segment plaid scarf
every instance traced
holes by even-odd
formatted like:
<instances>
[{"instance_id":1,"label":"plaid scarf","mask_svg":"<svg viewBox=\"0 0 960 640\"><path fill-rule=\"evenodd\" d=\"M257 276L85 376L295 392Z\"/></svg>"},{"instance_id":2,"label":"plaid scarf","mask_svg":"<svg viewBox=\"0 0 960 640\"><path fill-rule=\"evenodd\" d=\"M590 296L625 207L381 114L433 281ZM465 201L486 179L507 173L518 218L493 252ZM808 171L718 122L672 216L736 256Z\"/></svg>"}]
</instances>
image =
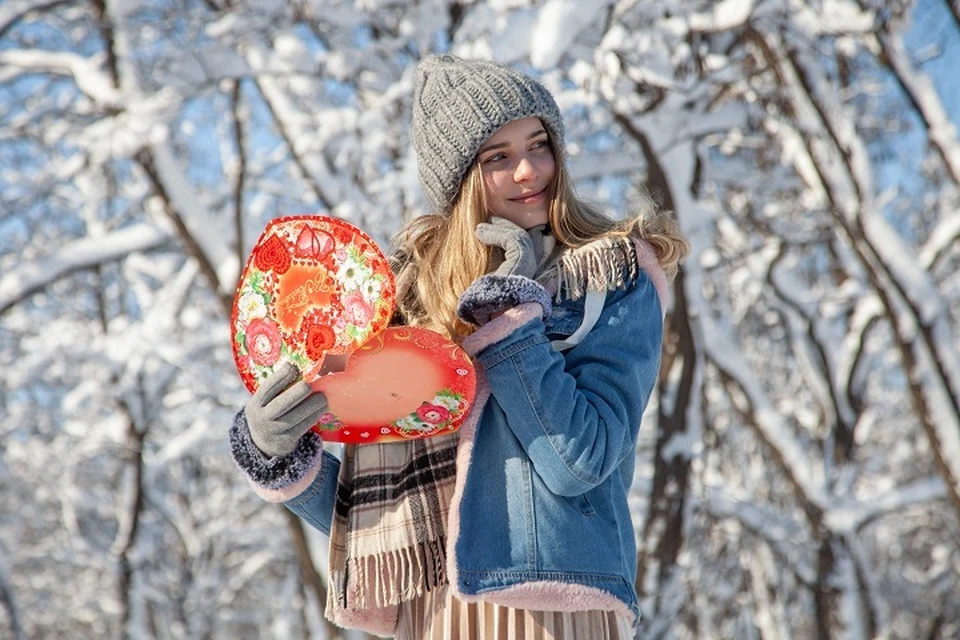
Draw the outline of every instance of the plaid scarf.
<instances>
[{"instance_id":1,"label":"plaid scarf","mask_svg":"<svg viewBox=\"0 0 960 640\"><path fill-rule=\"evenodd\" d=\"M458 434L410 441L345 447L338 480L337 496L329 546L330 587L328 591L326 616L338 624L355 627L357 614L394 607L447 582L445 559L447 517L455 483Z\"/></svg>"}]
</instances>

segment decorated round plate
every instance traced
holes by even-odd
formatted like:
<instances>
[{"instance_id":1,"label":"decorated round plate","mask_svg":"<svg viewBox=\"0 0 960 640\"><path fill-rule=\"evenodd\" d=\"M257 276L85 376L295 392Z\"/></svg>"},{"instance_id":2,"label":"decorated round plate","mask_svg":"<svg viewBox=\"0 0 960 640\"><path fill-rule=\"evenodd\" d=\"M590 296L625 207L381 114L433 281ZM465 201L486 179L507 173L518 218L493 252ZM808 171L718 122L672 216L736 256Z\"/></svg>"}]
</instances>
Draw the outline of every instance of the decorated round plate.
<instances>
[{"instance_id":1,"label":"decorated round plate","mask_svg":"<svg viewBox=\"0 0 960 640\"><path fill-rule=\"evenodd\" d=\"M349 354L386 327L392 315L395 302L395 283L387 260L374 241L361 230L341 220L323 216L291 216L272 220L264 230L249 257L235 295L232 315L233 353L242 380L251 393L281 361L291 361L303 372L319 369L326 355Z\"/></svg>"},{"instance_id":2,"label":"decorated round plate","mask_svg":"<svg viewBox=\"0 0 960 640\"><path fill-rule=\"evenodd\" d=\"M317 378L310 386L326 395L330 410L314 428L328 441L363 443L393 441L429 437L455 431L465 419L474 398L477 376L469 357L462 349L438 333L425 329L405 327L390 327L366 343L349 357L344 370Z\"/></svg>"}]
</instances>

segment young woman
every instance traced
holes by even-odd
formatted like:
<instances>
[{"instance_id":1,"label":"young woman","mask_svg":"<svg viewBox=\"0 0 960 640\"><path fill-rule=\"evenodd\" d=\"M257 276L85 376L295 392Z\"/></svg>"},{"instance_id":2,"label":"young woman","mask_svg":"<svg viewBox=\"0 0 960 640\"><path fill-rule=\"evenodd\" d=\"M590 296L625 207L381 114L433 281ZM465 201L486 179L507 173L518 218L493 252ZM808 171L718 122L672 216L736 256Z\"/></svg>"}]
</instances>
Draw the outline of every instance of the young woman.
<instances>
[{"instance_id":1,"label":"young woman","mask_svg":"<svg viewBox=\"0 0 960 640\"><path fill-rule=\"evenodd\" d=\"M575 198L566 170L562 118L554 99L538 81L511 68L444 55L428 57L418 65L412 130L422 186L438 213L414 219L398 236L392 260L398 281L398 321L446 333L473 357L478 373L478 391L470 416L457 434L407 442L345 447L341 461L323 451L321 437L309 429L326 407L324 396L311 392L292 365L283 366L265 381L237 417L230 433L233 456L260 496L284 505L330 536L330 585L326 614L337 623L399 638L574 639L632 638L637 616L635 535L628 504L638 427L658 373L667 284L688 249L669 217L652 212L616 223Z\"/></svg>"}]
</instances>

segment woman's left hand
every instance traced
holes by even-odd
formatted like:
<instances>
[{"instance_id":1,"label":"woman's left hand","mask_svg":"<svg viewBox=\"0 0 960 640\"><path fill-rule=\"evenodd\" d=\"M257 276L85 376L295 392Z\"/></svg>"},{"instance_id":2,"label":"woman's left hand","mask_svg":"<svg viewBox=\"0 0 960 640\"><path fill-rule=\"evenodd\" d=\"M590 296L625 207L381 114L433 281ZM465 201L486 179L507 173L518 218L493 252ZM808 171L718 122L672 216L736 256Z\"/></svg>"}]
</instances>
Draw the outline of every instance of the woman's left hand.
<instances>
[{"instance_id":1,"label":"woman's left hand","mask_svg":"<svg viewBox=\"0 0 960 640\"><path fill-rule=\"evenodd\" d=\"M488 222L477 224L475 235L484 245L501 248L504 252L504 261L495 272L500 275L516 275L531 278L535 276L538 263L537 249L540 232L539 228L527 230L504 218L492 216ZM533 234L539 236L534 239Z\"/></svg>"}]
</instances>

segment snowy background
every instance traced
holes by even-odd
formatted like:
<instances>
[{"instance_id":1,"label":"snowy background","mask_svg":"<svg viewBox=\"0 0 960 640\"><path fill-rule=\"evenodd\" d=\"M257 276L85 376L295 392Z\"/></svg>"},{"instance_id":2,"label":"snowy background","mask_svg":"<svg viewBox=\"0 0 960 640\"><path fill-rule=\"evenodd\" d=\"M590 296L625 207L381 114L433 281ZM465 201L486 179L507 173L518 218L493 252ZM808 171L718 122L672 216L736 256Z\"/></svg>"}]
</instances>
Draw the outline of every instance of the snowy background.
<instances>
[{"instance_id":1,"label":"snowy background","mask_svg":"<svg viewBox=\"0 0 960 640\"><path fill-rule=\"evenodd\" d=\"M408 137L414 65L428 51L448 51L511 63L537 75L554 92L567 118L572 168L582 193L621 212L644 193L676 213L694 249L674 287L660 385L644 424L634 495L645 631L649 638L960 638L960 282L960 4L955 0L542 0L1 0L0 5L0 638L333 638L320 613L325 585L323 539L253 495L228 457L225 430L245 398L229 349L228 311L240 267L265 222L279 215L326 211L360 225L384 245L404 221L425 211Z\"/></svg>"}]
</instances>

